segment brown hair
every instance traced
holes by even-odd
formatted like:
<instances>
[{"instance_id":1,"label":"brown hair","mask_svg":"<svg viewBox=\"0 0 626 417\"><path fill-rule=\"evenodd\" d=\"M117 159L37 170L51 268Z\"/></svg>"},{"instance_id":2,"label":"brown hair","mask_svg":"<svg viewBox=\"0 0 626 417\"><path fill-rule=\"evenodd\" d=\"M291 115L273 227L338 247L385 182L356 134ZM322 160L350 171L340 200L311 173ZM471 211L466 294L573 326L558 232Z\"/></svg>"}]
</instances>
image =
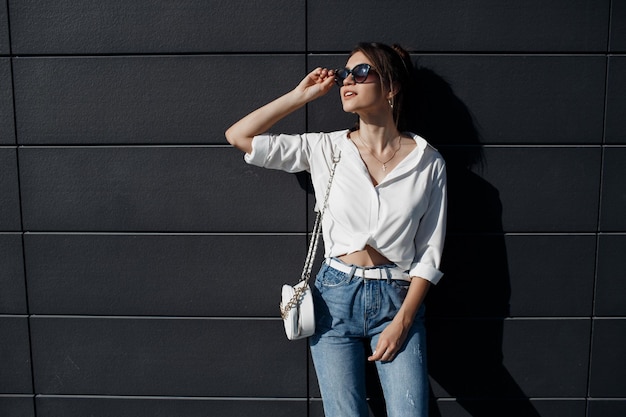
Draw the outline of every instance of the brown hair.
<instances>
[{"instance_id":1,"label":"brown hair","mask_svg":"<svg viewBox=\"0 0 626 417\"><path fill-rule=\"evenodd\" d=\"M381 87L383 91L388 90L394 93L391 102L393 106L393 117L397 127L400 131L406 129L407 125L406 115L409 105L409 99L413 89L412 82L413 65L407 51L397 44L391 46L380 43L360 43L352 50L351 55L361 51L372 63L374 68L379 75L381 80Z\"/></svg>"}]
</instances>

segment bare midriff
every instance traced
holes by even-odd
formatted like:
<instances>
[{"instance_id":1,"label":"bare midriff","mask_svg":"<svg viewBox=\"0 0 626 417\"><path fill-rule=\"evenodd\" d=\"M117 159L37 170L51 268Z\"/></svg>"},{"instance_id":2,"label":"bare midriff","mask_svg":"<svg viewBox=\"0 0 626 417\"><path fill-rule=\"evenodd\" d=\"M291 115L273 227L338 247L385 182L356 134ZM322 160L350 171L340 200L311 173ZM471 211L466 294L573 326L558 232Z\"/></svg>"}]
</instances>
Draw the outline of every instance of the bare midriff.
<instances>
[{"instance_id":1,"label":"bare midriff","mask_svg":"<svg viewBox=\"0 0 626 417\"><path fill-rule=\"evenodd\" d=\"M367 245L365 249L347 254L342 255L337 257L342 261L347 264L355 265L364 267L368 267L388 264L392 263L388 259L373 248L371 246Z\"/></svg>"}]
</instances>

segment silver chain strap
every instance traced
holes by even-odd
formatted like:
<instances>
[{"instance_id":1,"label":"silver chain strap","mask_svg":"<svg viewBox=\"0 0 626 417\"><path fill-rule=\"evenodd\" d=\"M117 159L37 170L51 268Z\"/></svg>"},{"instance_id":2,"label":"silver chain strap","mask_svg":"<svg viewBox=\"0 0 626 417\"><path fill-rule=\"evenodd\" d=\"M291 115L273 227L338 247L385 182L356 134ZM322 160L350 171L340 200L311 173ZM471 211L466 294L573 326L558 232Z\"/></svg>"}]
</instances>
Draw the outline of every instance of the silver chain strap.
<instances>
[{"instance_id":1,"label":"silver chain strap","mask_svg":"<svg viewBox=\"0 0 626 417\"><path fill-rule=\"evenodd\" d=\"M319 237L321 230L322 217L327 206L331 187L333 180L337 164L340 159L340 151L336 157L334 154L332 159L333 163L327 186L323 204L321 208L317 213L303 269L299 283L308 282L310 278L315 256L317 252ZM280 310L282 319L285 319L291 309L297 306L307 289L307 285L296 285L292 298L283 306L281 301Z\"/></svg>"}]
</instances>

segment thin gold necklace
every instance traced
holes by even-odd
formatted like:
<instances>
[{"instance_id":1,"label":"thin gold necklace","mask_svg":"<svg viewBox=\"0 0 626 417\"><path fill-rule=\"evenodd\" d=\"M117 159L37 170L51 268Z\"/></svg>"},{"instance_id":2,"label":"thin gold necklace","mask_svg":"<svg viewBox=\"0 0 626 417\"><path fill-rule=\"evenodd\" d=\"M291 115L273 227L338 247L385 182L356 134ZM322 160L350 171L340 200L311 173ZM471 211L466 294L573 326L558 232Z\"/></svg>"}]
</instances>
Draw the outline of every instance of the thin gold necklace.
<instances>
[{"instance_id":1,"label":"thin gold necklace","mask_svg":"<svg viewBox=\"0 0 626 417\"><path fill-rule=\"evenodd\" d=\"M358 138L362 145L365 147L369 154L381 164L383 172L386 172L386 164L393 160L400 149L401 148L401 135L397 136L400 140L398 140L398 146L391 157L386 161L384 162L378 159L374 154L369 146L362 140L361 135L359 132L358 137Z\"/></svg>"}]
</instances>

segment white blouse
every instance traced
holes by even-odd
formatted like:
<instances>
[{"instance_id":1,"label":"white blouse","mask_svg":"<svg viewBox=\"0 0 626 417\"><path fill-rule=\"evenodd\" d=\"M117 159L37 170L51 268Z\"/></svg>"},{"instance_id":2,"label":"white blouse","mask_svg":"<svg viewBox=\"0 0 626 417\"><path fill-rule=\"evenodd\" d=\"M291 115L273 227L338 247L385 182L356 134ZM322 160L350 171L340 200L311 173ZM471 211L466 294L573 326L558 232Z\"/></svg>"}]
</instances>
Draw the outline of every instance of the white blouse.
<instances>
[{"instance_id":1,"label":"white blouse","mask_svg":"<svg viewBox=\"0 0 626 417\"><path fill-rule=\"evenodd\" d=\"M244 157L247 163L271 169L279 169L289 172L310 171L318 205L323 202L331 168L333 154L340 153L340 160L337 166L322 224L326 257L334 257L364 249L367 244L414 277L419 277L436 284L443 274L439 269L445 236L446 216L446 178L445 163L441 155L422 138L412 133L407 133L416 141L417 147L408 155L375 187L357 148L348 137L348 130L328 133L310 133L301 135L267 134L256 136L252 141L253 151Z\"/></svg>"}]
</instances>

